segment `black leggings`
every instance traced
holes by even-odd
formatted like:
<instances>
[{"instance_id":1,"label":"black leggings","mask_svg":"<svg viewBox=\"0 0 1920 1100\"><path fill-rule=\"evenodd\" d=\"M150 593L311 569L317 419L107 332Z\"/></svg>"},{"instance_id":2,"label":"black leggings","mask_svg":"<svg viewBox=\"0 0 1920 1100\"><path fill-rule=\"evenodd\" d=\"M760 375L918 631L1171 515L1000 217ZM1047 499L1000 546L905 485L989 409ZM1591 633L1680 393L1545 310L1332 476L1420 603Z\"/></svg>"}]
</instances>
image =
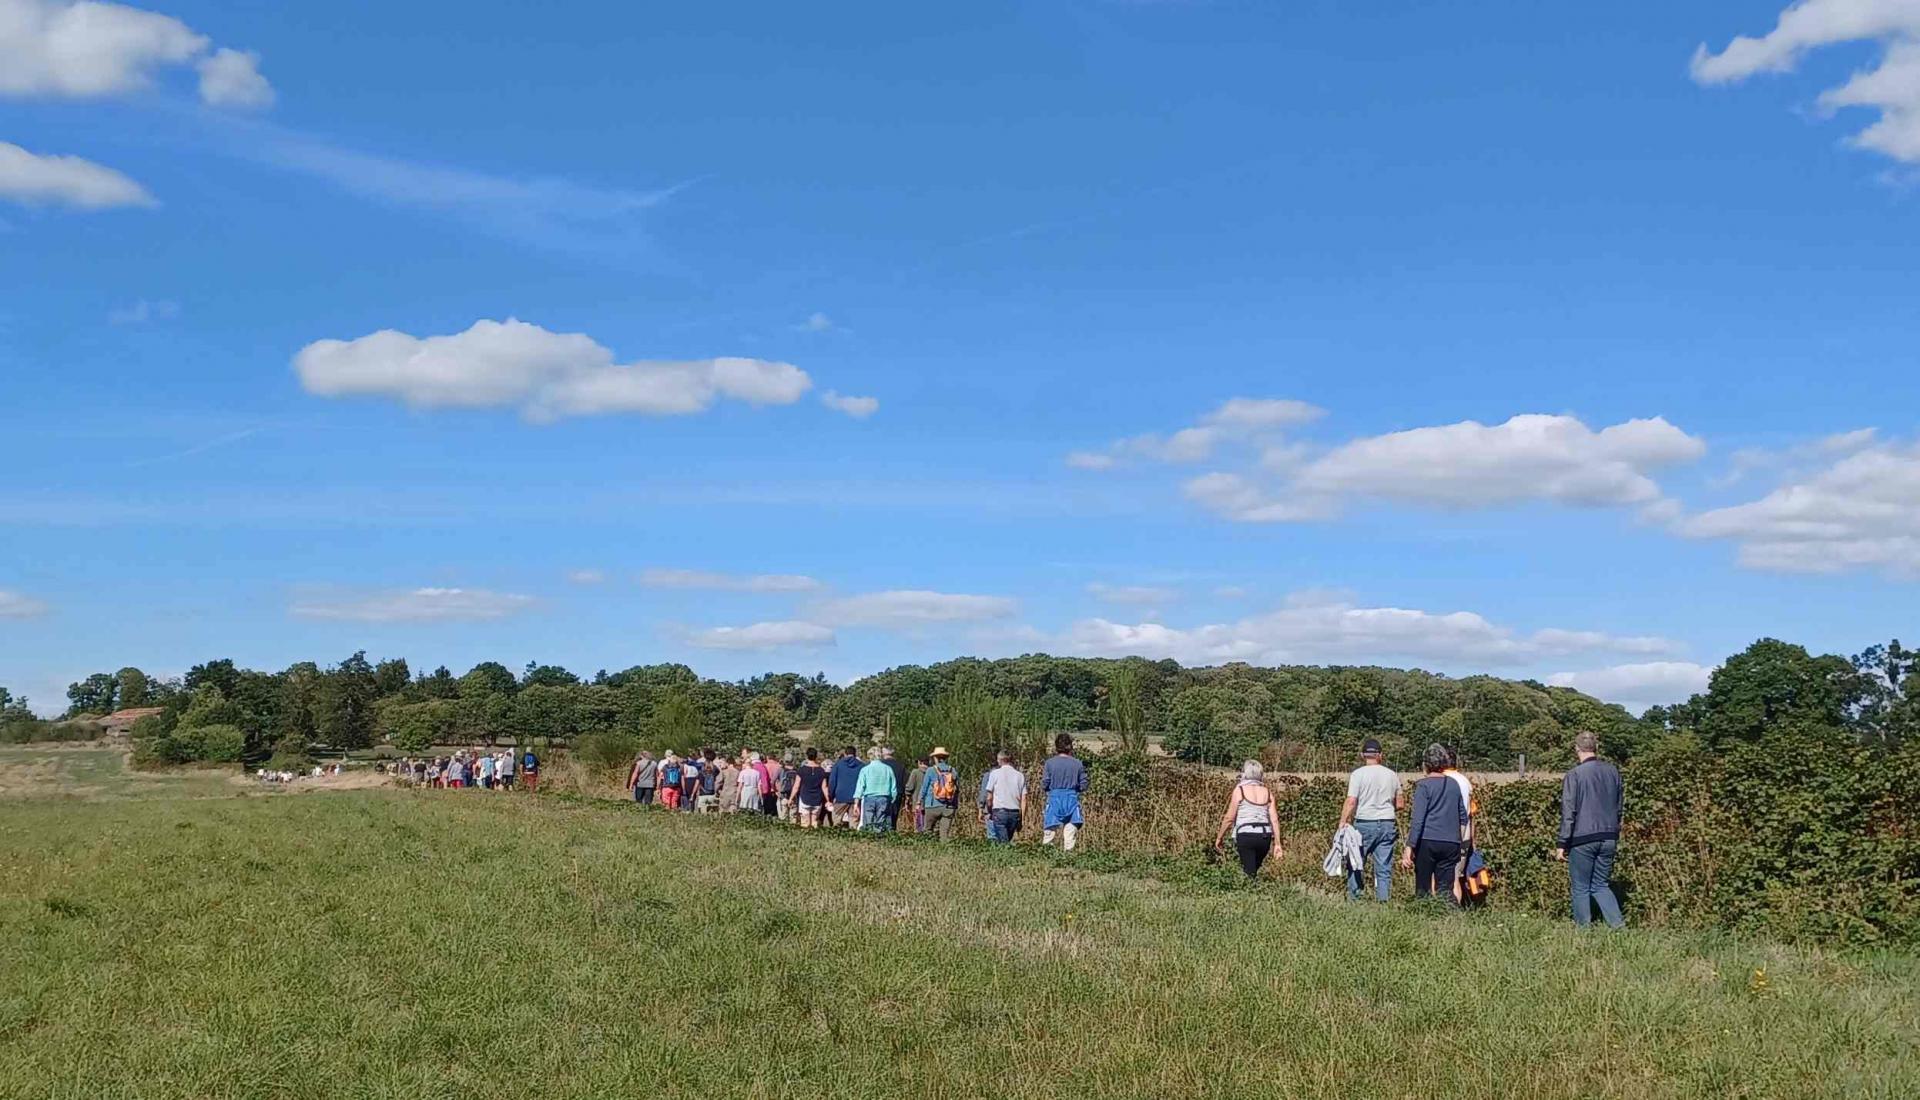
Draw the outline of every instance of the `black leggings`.
<instances>
[{"instance_id":1,"label":"black leggings","mask_svg":"<svg viewBox=\"0 0 1920 1100\"><path fill-rule=\"evenodd\" d=\"M1254 878L1271 851L1274 837L1270 832L1252 831L1238 832L1235 839L1235 847L1243 872L1250 878Z\"/></svg>"},{"instance_id":2,"label":"black leggings","mask_svg":"<svg viewBox=\"0 0 1920 1100\"><path fill-rule=\"evenodd\" d=\"M1456 842L1442 842L1422 840L1415 850L1414 895L1420 897L1436 894L1442 897L1450 904L1454 903L1452 890L1462 845Z\"/></svg>"}]
</instances>

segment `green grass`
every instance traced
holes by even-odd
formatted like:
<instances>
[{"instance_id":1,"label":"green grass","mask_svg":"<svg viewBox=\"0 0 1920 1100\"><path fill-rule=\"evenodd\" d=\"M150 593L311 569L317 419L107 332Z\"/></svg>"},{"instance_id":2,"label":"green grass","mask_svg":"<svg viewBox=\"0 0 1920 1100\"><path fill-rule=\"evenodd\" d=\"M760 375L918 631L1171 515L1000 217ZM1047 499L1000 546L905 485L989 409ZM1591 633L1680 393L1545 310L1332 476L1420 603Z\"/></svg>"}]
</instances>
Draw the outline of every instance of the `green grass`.
<instances>
[{"instance_id":1,"label":"green grass","mask_svg":"<svg viewBox=\"0 0 1920 1100\"><path fill-rule=\"evenodd\" d=\"M246 784L236 782L237 771L232 767L185 769L162 772L141 772L128 767L123 749L38 743L18 746L0 746L0 803L17 800L87 801L162 798L224 798L247 792Z\"/></svg>"},{"instance_id":2,"label":"green grass","mask_svg":"<svg viewBox=\"0 0 1920 1100\"><path fill-rule=\"evenodd\" d=\"M264 799L0 803L0 1096L45 1098L290 1097L1350 1097L1920 1096L1920 968L1904 957L1842 957L1661 933L1587 934L1538 918L1349 906L1281 885L1239 891L1085 871L1042 853L822 836L750 822L677 817L611 804L478 793L368 791Z\"/></svg>"}]
</instances>

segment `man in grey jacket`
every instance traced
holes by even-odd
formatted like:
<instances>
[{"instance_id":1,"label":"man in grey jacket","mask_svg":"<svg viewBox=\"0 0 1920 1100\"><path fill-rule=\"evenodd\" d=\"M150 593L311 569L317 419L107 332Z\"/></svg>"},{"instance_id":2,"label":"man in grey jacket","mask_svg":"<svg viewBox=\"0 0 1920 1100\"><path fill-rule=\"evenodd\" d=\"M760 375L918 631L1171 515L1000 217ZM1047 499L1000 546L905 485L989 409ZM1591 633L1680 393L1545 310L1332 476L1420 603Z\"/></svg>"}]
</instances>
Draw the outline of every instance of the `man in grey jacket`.
<instances>
[{"instance_id":1,"label":"man in grey jacket","mask_svg":"<svg viewBox=\"0 0 1920 1100\"><path fill-rule=\"evenodd\" d=\"M1574 747L1579 763L1563 777L1562 812L1555 858L1569 864L1573 919L1578 927L1590 924L1592 906L1597 904L1606 923L1615 930L1625 926L1619 904L1609 884L1622 820L1623 784L1617 767L1597 757L1598 737L1584 730L1575 735Z\"/></svg>"}]
</instances>

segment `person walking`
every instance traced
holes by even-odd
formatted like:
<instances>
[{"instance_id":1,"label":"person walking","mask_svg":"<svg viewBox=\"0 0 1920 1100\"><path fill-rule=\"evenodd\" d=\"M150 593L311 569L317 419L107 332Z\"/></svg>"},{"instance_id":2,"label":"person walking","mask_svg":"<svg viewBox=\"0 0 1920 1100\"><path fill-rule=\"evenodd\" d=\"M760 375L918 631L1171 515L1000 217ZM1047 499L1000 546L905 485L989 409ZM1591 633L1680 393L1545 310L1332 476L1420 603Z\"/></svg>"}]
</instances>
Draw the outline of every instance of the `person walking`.
<instances>
[{"instance_id":1,"label":"person walking","mask_svg":"<svg viewBox=\"0 0 1920 1100\"><path fill-rule=\"evenodd\" d=\"M477 764L477 778L478 786L482 789L492 789L493 784L495 761L491 754L483 754L478 757Z\"/></svg>"},{"instance_id":2,"label":"person walking","mask_svg":"<svg viewBox=\"0 0 1920 1100\"><path fill-rule=\"evenodd\" d=\"M829 771L828 786L834 823L852 827L857 815L858 806L855 801L855 794L862 765L853 745L846 745Z\"/></svg>"},{"instance_id":3,"label":"person walking","mask_svg":"<svg viewBox=\"0 0 1920 1100\"><path fill-rule=\"evenodd\" d=\"M631 790L633 800L636 804L649 805L653 803L659 779L659 764L653 757L649 750L641 750L630 770L627 786Z\"/></svg>"},{"instance_id":4,"label":"person walking","mask_svg":"<svg viewBox=\"0 0 1920 1100\"><path fill-rule=\"evenodd\" d=\"M514 749L510 748L500 754L496 766L496 779L502 789L510 791L514 788L515 784L517 768Z\"/></svg>"},{"instance_id":5,"label":"person walking","mask_svg":"<svg viewBox=\"0 0 1920 1100\"><path fill-rule=\"evenodd\" d=\"M1618 900L1610 885L1623 815L1623 783L1617 766L1598 757L1598 736L1591 731L1581 731L1574 737L1574 750L1579 762L1563 778L1561 817L1555 859L1568 863L1573 920L1578 927L1590 926L1592 906L1597 905L1608 928L1618 930L1625 924Z\"/></svg>"},{"instance_id":6,"label":"person walking","mask_svg":"<svg viewBox=\"0 0 1920 1100\"><path fill-rule=\"evenodd\" d=\"M950 763L948 749L936 746L930 755L930 761L916 790L915 799L918 807L916 819L917 830L922 833L933 832L943 841L949 841L957 808L959 786L957 773Z\"/></svg>"},{"instance_id":7,"label":"person walking","mask_svg":"<svg viewBox=\"0 0 1920 1100\"><path fill-rule=\"evenodd\" d=\"M889 805L890 829L897 832L900 815L906 800L899 795L907 790L908 771L904 763L898 759L892 747L886 746L882 748L882 759L894 776L896 792Z\"/></svg>"},{"instance_id":8,"label":"person walking","mask_svg":"<svg viewBox=\"0 0 1920 1100\"><path fill-rule=\"evenodd\" d=\"M1466 865L1474 847L1474 833L1476 806L1474 801L1472 780L1460 769L1460 757L1457 748L1447 746L1448 766L1444 774L1459 786L1462 800L1468 816L1467 824L1463 830L1461 856L1456 867L1456 875L1452 888L1452 894L1456 903L1463 902L1463 888Z\"/></svg>"},{"instance_id":9,"label":"person walking","mask_svg":"<svg viewBox=\"0 0 1920 1100\"><path fill-rule=\"evenodd\" d=\"M1436 743L1429 746L1423 756L1426 776L1415 784L1409 832L1402 858L1402 867L1414 869L1414 893L1416 898L1437 894L1451 904L1458 905L1452 891L1468 819L1467 808L1459 786L1445 773L1450 764L1450 755L1445 746Z\"/></svg>"},{"instance_id":10,"label":"person walking","mask_svg":"<svg viewBox=\"0 0 1920 1100\"><path fill-rule=\"evenodd\" d=\"M798 805L799 822L802 828L818 828L827 808L827 770L819 762L819 749L810 747L806 751L804 761L796 771L795 798Z\"/></svg>"},{"instance_id":11,"label":"person walking","mask_svg":"<svg viewBox=\"0 0 1920 1100\"><path fill-rule=\"evenodd\" d=\"M774 816L777 799L776 783L777 765L769 762L763 754L750 750L748 754L751 769L757 773L759 780L756 801L750 806L742 804L743 811L759 813L765 816Z\"/></svg>"},{"instance_id":12,"label":"person walking","mask_svg":"<svg viewBox=\"0 0 1920 1100\"><path fill-rule=\"evenodd\" d=\"M533 747L530 743L520 758L520 771L526 791L533 794L537 789L540 766L540 760Z\"/></svg>"},{"instance_id":13,"label":"person walking","mask_svg":"<svg viewBox=\"0 0 1920 1100\"><path fill-rule=\"evenodd\" d=\"M923 756L918 759L913 768L907 775L900 801L906 804L911 811L913 829L916 835L924 831L924 816L922 802L920 795L923 788L927 770L931 762L931 756Z\"/></svg>"},{"instance_id":14,"label":"person walking","mask_svg":"<svg viewBox=\"0 0 1920 1100\"><path fill-rule=\"evenodd\" d=\"M722 756L716 761L717 767L714 773L714 808L725 815L739 812L745 799L745 779L749 778L757 785L758 775L746 769L737 768L731 757Z\"/></svg>"},{"instance_id":15,"label":"person walking","mask_svg":"<svg viewBox=\"0 0 1920 1100\"><path fill-rule=\"evenodd\" d=\"M1084 822L1080 801L1087 784L1088 775L1086 765L1073 754L1073 741L1070 735L1061 732L1055 739L1055 755L1049 758L1043 768L1043 791L1046 797L1041 844L1047 846L1052 844L1056 831L1060 833L1063 851L1072 851L1076 844L1078 831Z\"/></svg>"},{"instance_id":16,"label":"person walking","mask_svg":"<svg viewBox=\"0 0 1920 1100\"><path fill-rule=\"evenodd\" d=\"M1264 768L1258 761L1248 760L1243 763L1240 778L1232 791L1218 830L1214 846L1216 851L1223 851L1230 828L1234 839L1234 847L1244 874L1250 879L1256 878L1260 868L1270 854L1277 858L1285 854L1280 839L1279 823L1272 792L1264 783Z\"/></svg>"},{"instance_id":17,"label":"person walking","mask_svg":"<svg viewBox=\"0 0 1920 1100\"><path fill-rule=\"evenodd\" d=\"M1374 897L1382 903L1389 899L1394 846L1398 838L1396 816L1403 803L1400 777L1382 763L1383 753L1380 741L1368 737L1361 746L1362 765L1351 773L1339 823L1343 827L1351 824L1360 836L1362 866L1348 871L1348 898L1359 901L1366 888L1366 868L1371 865Z\"/></svg>"},{"instance_id":18,"label":"person walking","mask_svg":"<svg viewBox=\"0 0 1920 1100\"><path fill-rule=\"evenodd\" d=\"M1022 824L1026 805L1027 782L1023 773L1013 765L1012 753L1002 750L997 755L997 766L984 777L980 794L980 814L990 842L1012 844Z\"/></svg>"},{"instance_id":19,"label":"person walking","mask_svg":"<svg viewBox=\"0 0 1920 1100\"><path fill-rule=\"evenodd\" d=\"M785 770L779 760L762 755L761 761L764 780L760 810L763 815L778 818L784 816L783 806L782 787L785 777Z\"/></svg>"},{"instance_id":20,"label":"person walking","mask_svg":"<svg viewBox=\"0 0 1920 1100\"><path fill-rule=\"evenodd\" d=\"M884 833L890 829L893 821L892 806L898 793L898 782L893 769L884 758L883 750L877 747L869 750L869 763L858 772L854 798L859 808L859 830Z\"/></svg>"},{"instance_id":21,"label":"person walking","mask_svg":"<svg viewBox=\"0 0 1920 1100\"><path fill-rule=\"evenodd\" d=\"M684 766L682 760L674 751L668 750L664 757L660 770L660 798L664 808L671 811L679 808L683 798Z\"/></svg>"}]
</instances>

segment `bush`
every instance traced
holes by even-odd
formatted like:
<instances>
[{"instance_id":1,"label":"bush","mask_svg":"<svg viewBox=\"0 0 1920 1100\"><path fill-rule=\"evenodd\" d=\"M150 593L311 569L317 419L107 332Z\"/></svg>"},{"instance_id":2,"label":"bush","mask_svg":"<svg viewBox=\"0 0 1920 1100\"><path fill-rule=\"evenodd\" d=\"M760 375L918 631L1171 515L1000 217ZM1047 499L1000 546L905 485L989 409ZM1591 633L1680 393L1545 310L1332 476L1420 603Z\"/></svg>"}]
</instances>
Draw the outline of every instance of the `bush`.
<instances>
[{"instance_id":1,"label":"bush","mask_svg":"<svg viewBox=\"0 0 1920 1100\"><path fill-rule=\"evenodd\" d=\"M583 735L573 740L572 755L590 770L604 776L611 773L623 772L629 767L639 751L640 742L630 735L617 732L601 732Z\"/></svg>"},{"instance_id":2,"label":"bush","mask_svg":"<svg viewBox=\"0 0 1920 1100\"><path fill-rule=\"evenodd\" d=\"M213 725L196 729L199 750L196 759L214 763L236 763L241 759L246 743L245 732L233 725Z\"/></svg>"}]
</instances>

